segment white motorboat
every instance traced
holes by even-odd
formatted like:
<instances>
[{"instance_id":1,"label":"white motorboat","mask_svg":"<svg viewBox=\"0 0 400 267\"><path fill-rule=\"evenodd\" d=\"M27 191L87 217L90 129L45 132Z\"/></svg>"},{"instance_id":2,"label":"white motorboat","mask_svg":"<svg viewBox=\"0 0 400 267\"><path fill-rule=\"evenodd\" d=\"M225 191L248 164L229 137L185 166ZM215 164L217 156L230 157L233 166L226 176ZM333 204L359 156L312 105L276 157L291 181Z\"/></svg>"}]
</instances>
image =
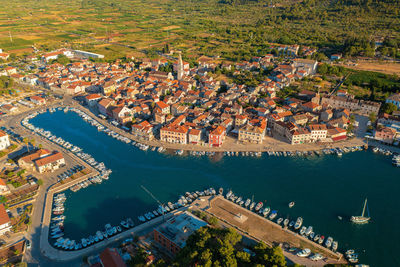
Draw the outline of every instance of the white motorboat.
<instances>
[{"instance_id":1,"label":"white motorboat","mask_svg":"<svg viewBox=\"0 0 400 267\"><path fill-rule=\"evenodd\" d=\"M297 256L302 257L307 257L311 254L311 250L307 248L306 248L302 250L296 254Z\"/></svg>"},{"instance_id":2,"label":"white motorboat","mask_svg":"<svg viewBox=\"0 0 400 267\"><path fill-rule=\"evenodd\" d=\"M296 230L300 228L303 222L303 218L302 217L298 217L294 226L294 230L295 228Z\"/></svg>"}]
</instances>

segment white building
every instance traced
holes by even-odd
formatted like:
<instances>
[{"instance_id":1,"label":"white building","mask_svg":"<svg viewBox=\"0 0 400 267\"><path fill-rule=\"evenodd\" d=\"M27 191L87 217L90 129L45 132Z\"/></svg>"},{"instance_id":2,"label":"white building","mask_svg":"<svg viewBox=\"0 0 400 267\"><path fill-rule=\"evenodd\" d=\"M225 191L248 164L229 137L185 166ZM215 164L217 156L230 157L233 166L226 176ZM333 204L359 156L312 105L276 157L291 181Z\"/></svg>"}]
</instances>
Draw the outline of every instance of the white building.
<instances>
[{"instance_id":1,"label":"white building","mask_svg":"<svg viewBox=\"0 0 400 267\"><path fill-rule=\"evenodd\" d=\"M0 235L6 234L5 233L10 231L11 227L11 224L10 219L3 204L0 204Z\"/></svg>"},{"instance_id":2,"label":"white building","mask_svg":"<svg viewBox=\"0 0 400 267\"><path fill-rule=\"evenodd\" d=\"M0 178L0 195L5 195L9 193L10 193L10 191L7 185L2 178L1 180Z\"/></svg>"},{"instance_id":3,"label":"white building","mask_svg":"<svg viewBox=\"0 0 400 267\"><path fill-rule=\"evenodd\" d=\"M322 124L311 124L313 125L309 125L309 127L311 134L311 139L315 141L324 140L326 139L327 132L327 128L326 125Z\"/></svg>"},{"instance_id":4,"label":"white building","mask_svg":"<svg viewBox=\"0 0 400 267\"><path fill-rule=\"evenodd\" d=\"M0 131L0 151L5 149L10 146L9 136L3 131Z\"/></svg>"},{"instance_id":5,"label":"white building","mask_svg":"<svg viewBox=\"0 0 400 267\"><path fill-rule=\"evenodd\" d=\"M73 50L73 52L75 55L75 56L83 58L95 58L93 59L100 58L104 58L104 55L94 53L85 51L77 50Z\"/></svg>"}]
</instances>

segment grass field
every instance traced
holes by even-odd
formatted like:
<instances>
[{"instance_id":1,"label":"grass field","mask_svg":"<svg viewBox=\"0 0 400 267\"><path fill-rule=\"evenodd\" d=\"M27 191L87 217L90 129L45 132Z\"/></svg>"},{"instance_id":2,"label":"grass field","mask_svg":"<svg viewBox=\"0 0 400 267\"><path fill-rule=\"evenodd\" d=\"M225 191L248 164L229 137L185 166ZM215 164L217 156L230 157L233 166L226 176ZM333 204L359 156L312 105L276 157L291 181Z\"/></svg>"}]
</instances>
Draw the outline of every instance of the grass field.
<instances>
[{"instance_id":1,"label":"grass field","mask_svg":"<svg viewBox=\"0 0 400 267\"><path fill-rule=\"evenodd\" d=\"M391 63L375 61L376 62L364 61L358 61L356 66L352 66L342 65L348 68L357 70L370 71L379 72L387 74L395 74L399 76L400 76L400 64L398 63Z\"/></svg>"}]
</instances>

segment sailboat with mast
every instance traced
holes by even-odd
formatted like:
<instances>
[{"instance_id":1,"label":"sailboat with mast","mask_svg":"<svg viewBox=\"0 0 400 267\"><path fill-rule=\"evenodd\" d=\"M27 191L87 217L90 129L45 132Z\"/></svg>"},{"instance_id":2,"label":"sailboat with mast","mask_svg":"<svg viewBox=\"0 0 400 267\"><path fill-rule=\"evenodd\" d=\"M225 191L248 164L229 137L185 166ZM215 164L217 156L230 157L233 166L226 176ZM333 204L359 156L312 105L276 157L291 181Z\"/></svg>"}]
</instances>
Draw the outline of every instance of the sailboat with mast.
<instances>
[{"instance_id":1,"label":"sailboat with mast","mask_svg":"<svg viewBox=\"0 0 400 267\"><path fill-rule=\"evenodd\" d=\"M367 204L367 197L364 202L364 204L361 216L352 216L350 220L351 220L351 222L359 224L363 224L368 223L370 219L369 210ZM365 210L367 209L368 216L365 216Z\"/></svg>"}]
</instances>

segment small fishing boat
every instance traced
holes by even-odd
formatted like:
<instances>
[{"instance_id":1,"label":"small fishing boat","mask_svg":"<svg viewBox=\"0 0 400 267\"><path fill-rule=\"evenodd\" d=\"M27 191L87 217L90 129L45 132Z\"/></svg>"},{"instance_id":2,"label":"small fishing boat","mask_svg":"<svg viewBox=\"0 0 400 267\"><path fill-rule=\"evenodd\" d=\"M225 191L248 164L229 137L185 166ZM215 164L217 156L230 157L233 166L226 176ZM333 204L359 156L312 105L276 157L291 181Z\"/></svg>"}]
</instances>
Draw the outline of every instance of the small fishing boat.
<instances>
[{"instance_id":1,"label":"small fishing boat","mask_svg":"<svg viewBox=\"0 0 400 267\"><path fill-rule=\"evenodd\" d=\"M293 201L288 204L289 208L292 208L295 204L295 202Z\"/></svg>"}]
</instances>

